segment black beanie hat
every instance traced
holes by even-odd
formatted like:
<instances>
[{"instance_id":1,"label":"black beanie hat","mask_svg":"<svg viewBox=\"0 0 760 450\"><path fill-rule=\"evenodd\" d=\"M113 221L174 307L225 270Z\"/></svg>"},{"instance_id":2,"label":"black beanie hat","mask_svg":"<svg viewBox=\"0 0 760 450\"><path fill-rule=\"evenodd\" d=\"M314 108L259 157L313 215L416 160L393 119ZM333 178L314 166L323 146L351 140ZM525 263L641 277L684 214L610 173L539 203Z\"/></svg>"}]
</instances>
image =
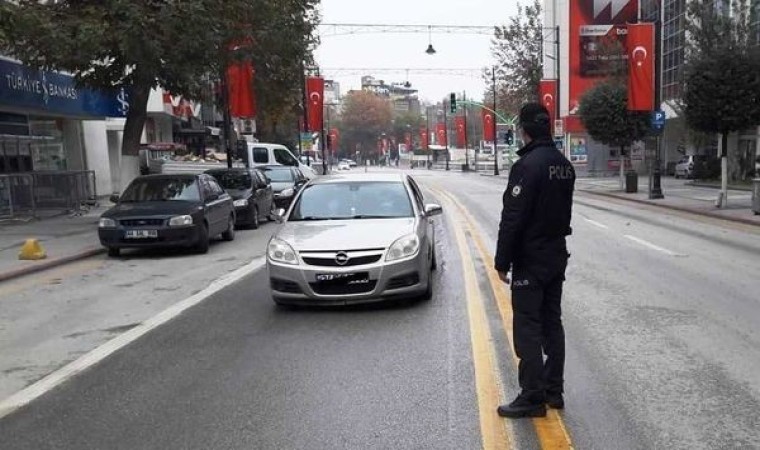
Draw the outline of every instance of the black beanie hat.
<instances>
[{"instance_id":1,"label":"black beanie hat","mask_svg":"<svg viewBox=\"0 0 760 450\"><path fill-rule=\"evenodd\" d=\"M532 139L547 138L551 137L550 115L547 109L542 105L538 103L526 103L521 109L519 115L520 126Z\"/></svg>"}]
</instances>

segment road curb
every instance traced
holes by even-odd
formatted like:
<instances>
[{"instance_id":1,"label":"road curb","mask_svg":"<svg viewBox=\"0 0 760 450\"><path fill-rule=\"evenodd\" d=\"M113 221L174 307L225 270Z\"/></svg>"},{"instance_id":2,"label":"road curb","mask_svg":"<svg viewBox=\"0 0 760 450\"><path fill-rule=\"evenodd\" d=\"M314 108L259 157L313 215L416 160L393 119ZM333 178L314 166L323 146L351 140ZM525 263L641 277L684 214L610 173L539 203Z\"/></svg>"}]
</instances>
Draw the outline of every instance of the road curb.
<instances>
[{"instance_id":1,"label":"road curb","mask_svg":"<svg viewBox=\"0 0 760 450\"><path fill-rule=\"evenodd\" d=\"M612 198L634 203L645 205L654 206L659 208L672 210L718 219L745 224L746 225L756 226L760 227L760 223L752 220L739 217L726 216L718 213L691 208L672 205L665 205L640 199L628 198L611 193L595 191L591 190L579 189L579 191L584 193L607 198Z\"/></svg>"},{"instance_id":2,"label":"road curb","mask_svg":"<svg viewBox=\"0 0 760 450\"><path fill-rule=\"evenodd\" d=\"M91 248L65 257L46 260L34 265L29 266L0 273L0 282L2 282L36 273L94 256L106 253L106 248Z\"/></svg>"}]
</instances>

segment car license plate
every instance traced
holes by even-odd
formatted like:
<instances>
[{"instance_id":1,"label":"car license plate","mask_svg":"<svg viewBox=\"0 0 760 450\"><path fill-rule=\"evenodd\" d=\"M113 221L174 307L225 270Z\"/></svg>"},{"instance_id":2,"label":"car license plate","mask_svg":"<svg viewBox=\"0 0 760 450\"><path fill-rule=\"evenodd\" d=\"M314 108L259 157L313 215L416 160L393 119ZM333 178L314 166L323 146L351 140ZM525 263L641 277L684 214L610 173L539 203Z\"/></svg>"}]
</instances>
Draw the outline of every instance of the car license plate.
<instances>
[{"instance_id":1,"label":"car license plate","mask_svg":"<svg viewBox=\"0 0 760 450\"><path fill-rule=\"evenodd\" d=\"M316 281L321 282L328 282L339 283L343 282L348 283L369 280L369 274L366 272L359 273L344 273L322 274L316 274Z\"/></svg>"},{"instance_id":2,"label":"car license plate","mask_svg":"<svg viewBox=\"0 0 760 450\"><path fill-rule=\"evenodd\" d=\"M158 237L158 230L127 230L124 238L131 239L149 239L153 238L154 239Z\"/></svg>"}]
</instances>

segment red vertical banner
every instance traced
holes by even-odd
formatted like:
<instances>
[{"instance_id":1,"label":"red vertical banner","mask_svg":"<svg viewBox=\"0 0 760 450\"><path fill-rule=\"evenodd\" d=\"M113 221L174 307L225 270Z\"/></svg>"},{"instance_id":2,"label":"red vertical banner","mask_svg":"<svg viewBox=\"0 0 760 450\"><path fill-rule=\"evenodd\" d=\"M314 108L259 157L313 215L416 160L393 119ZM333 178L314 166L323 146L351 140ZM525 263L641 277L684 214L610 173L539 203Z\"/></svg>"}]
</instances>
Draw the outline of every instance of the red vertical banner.
<instances>
[{"instance_id":1,"label":"red vertical banner","mask_svg":"<svg viewBox=\"0 0 760 450\"><path fill-rule=\"evenodd\" d=\"M466 144L465 121L464 116L457 116L455 118L456 138L457 148L464 148Z\"/></svg>"},{"instance_id":2,"label":"red vertical banner","mask_svg":"<svg viewBox=\"0 0 760 450\"><path fill-rule=\"evenodd\" d=\"M420 131L420 136L421 148L426 151L429 150L429 130L426 128L422 128Z\"/></svg>"},{"instance_id":3,"label":"red vertical banner","mask_svg":"<svg viewBox=\"0 0 760 450\"><path fill-rule=\"evenodd\" d=\"M410 132L406 132L408 133L405 133L405 143L406 151L408 152L412 150L412 135Z\"/></svg>"},{"instance_id":4,"label":"red vertical banner","mask_svg":"<svg viewBox=\"0 0 760 450\"><path fill-rule=\"evenodd\" d=\"M227 67L227 75L228 97L230 112L231 116L242 118L254 118L256 114L256 101L254 93L253 81L255 73L251 61L247 62L236 62Z\"/></svg>"},{"instance_id":5,"label":"red vertical banner","mask_svg":"<svg viewBox=\"0 0 760 450\"><path fill-rule=\"evenodd\" d=\"M655 52L655 35L654 24L650 23L628 24L627 46L628 58L628 109L634 111L652 111L656 108L654 102Z\"/></svg>"},{"instance_id":6,"label":"red vertical banner","mask_svg":"<svg viewBox=\"0 0 760 450\"><path fill-rule=\"evenodd\" d=\"M448 146L446 123L438 123L436 133L436 141L438 145L444 146Z\"/></svg>"},{"instance_id":7,"label":"red vertical banner","mask_svg":"<svg viewBox=\"0 0 760 450\"><path fill-rule=\"evenodd\" d=\"M568 100L570 115L576 115L581 98L585 92L599 82L610 76L615 67L610 61L626 60L629 56L625 50L625 40L627 24L637 22L639 0L569 0L569 91Z\"/></svg>"},{"instance_id":8,"label":"red vertical banner","mask_svg":"<svg viewBox=\"0 0 760 450\"><path fill-rule=\"evenodd\" d=\"M494 133L495 127L494 128L495 121L495 117L494 113L485 109L482 109L482 113L483 137L483 141L493 142L495 139Z\"/></svg>"},{"instance_id":9,"label":"red vertical banner","mask_svg":"<svg viewBox=\"0 0 760 450\"><path fill-rule=\"evenodd\" d=\"M554 124L557 117L557 106L556 101L558 84L556 80L544 79L546 80L540 80L539 89L539 97L542 105L545 106L549 113L550 117L550 123L552 128L552 132L554 132Z\"/></svg>"},{"instance_id":10,"label":"red vertical banner","mask_svg":"<svg viewBox=\"0 0 760 450\"><path fill-rule=\"evenodd\" d=\"M306 81L307 101L308 129L312 132L318 132L322 130L324 97L324 79L320 77L308 77Z\"/></svg>"}]
</instances>

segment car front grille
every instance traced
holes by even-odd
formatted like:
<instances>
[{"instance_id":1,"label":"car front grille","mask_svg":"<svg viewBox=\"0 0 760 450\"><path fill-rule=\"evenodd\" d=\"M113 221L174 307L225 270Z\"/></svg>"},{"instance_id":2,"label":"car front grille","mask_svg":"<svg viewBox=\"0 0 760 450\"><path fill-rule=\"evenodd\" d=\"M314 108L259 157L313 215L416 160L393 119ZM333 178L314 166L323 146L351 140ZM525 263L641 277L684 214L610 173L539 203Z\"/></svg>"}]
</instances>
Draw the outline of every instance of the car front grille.
<instances>
[{"instance_id":1,"label":"car front grille","mask_svg":"<svg viewBox=\"0 0 760 450\"><path fill-rule=\"evenodd\" d=\"M284 293L298 294L302 293L300 286L296 283L291 281L283 280L275 278L270 278L270 286L273 291Z\"/></svg>"},{"instance_id":2,"label":"car front grille","mask_svg":"<svg viewBox=\"0 0 760 450\"><path fill-rule=\"evenodd\" d=\"M341 295L360 294L372 292L375 288L377 281L374 279L359 283L336 284L314 283L310 284L315 293L319 295Z\"/></svg>"},{"instance_id":3,"label":"car front grille","mask_svg":"<svg viewBox=\"0 0 760 450\"><path fill-rule=\"evenodd\" d=\"M165 224L166 219L148 218L150 219L134 219L120 220L120 225L127 227L134 227L157 226L161 226Z\"/></svg>"},{"instance_id":4,"label":"car front grille","mask_svg":"<svg viewBox=\"0 0 760 450\"><path fill-rule=\"evenodd\" d=\"M416 271L415 273L399 276L393 278L389 281L387 285L387 289L398 289L402 288L417 285L420 281L419 275Z\"/></svg>"},{"instance_id":5,"label":"car front grille","mask_svg":"<svg viewBox=\"0 0 760 450\"><path fill-rule=\"evenodd\" d=\"M325 267L347 267L371 264L379 261L382 256L380 253L376 255L371 255L351 258L344 264L339 264L335 257L303 257L302 259L306 264L311 265Z\"/></svg>"},{"instance_id":6,"label":"car front grille","mask_svg":"<svg viewBox=\"0 0 760 450\"><path fill-rule=\"evenodd\" d=\"M314 251L304 250L299 253L305 264L320 267L351 267L372 264L380 261L384 253L384 249L380 248L372 249L339 250L325 251Z\"/></svg>"}]
</instances>

